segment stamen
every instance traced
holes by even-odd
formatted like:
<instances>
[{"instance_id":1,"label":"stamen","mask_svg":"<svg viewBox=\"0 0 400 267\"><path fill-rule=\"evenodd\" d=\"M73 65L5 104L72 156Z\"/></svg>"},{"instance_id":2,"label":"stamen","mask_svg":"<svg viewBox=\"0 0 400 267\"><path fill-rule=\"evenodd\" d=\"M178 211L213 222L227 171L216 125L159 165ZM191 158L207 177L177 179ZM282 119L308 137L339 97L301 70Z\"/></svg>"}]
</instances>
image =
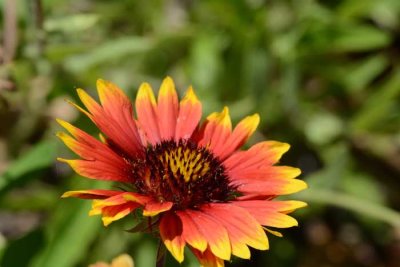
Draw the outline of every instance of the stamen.
<instances>
[{"instance_id":1,"label":"stamen","mask_svg":"<svg viewBox=\"0 0 400 267\"><path fill-rule=\"evenodd\" d=\"M230 185L223 164L209 150L203 147L198 147L192 140L181 140L178 142L172 140L168 141L164 141L154 146L148 147L145 153L145 159L138 159L131 162L134 184L137 190L141 193L152 195L161 201L171 201L175 203L174 209L195 208L201 204L213 202L223 202L229 200L235 193L235 188Z\"/></svg>"}]
</instances>

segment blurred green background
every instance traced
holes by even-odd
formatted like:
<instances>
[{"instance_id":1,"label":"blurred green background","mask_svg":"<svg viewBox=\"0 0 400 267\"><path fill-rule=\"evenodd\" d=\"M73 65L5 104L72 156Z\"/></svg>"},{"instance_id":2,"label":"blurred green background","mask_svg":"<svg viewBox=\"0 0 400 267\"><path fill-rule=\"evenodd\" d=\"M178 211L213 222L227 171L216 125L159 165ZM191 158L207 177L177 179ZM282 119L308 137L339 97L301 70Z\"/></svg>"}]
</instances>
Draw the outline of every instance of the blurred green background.
<instances>
[{"instance_id":1,"label":"blurred green background","mask_svg":"<svg viewBox=\"0 0 400 267\"><path fill-rule=\"evenodd\" d=\"M115 82L133 98L141 81L149 81L156 90L166 75L173 77L181 95L188 86L192 84L203 103L204 115L229 105L234 122L251 113L258 112L261 116L261 125L249 144L265 139L272 139L290 143L292 147L281 163L300 167L311 189L288 198L306 200L310 207L295 213L301 227L283 230L284 238L270 237L271 249L267 252L252 251L252 262L236 260L226 266L302 266L400 266L400 0L296 0L168 1L20 0L1 0L0 34L0 267L54 267L85 266L99 260L108 260L125 251L133 256L138 267L154 266L157 241L147 234L130 234L124 231L135 224L130 218L104 228L99 217L87 217L90 202L81 200L60 200L59 196L66 190L100 187L107 188L109 184L77 177L69 167L55 162L55 156L74 157L53 135L60 129L53 119L60 118L70 121L89 132L98 134L92 124L67 103L65 99L77 100L75 88L82 87L94 95L96 78L103 78ZM191 253L187 253L183 266L198 266ZM178 266L169 256L167 266Z\"/></svg>"}]
</instances>

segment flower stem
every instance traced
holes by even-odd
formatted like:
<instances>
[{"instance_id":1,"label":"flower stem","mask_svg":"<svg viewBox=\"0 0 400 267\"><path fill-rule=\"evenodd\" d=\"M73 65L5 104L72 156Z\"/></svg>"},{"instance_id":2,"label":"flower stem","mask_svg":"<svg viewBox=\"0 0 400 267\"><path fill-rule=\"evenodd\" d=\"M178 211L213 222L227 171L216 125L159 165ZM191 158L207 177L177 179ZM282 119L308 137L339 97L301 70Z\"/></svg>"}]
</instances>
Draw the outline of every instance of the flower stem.
<instances>
[{"instance_id":1,"label":"flower stem","mask_svg":"<svg viewBox=\"0 0 400 267\"><path fill-rule=\"evenodd\" d=\"M157 253L156 267L163 267L165 266L166 258L166 248L161 239L159 241Z\"/></svg>"}]
</instances>

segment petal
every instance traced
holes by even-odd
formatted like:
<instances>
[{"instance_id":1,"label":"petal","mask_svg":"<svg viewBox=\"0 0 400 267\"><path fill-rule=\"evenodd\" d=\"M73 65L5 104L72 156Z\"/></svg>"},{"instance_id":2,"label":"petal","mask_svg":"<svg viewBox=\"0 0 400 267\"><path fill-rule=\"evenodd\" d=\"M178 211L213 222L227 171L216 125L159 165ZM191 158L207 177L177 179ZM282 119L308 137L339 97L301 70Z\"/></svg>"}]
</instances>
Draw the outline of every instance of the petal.
<instances>
[{"instance_id":1,"label":"petal","mask_svg":"<svg viewBox=\"0 0 400 267\"><path fill-rule=\"evenodd\" d=\"M109 225L111 222L115 221L124 217L141 206L151 198L136 193L130 192L123 192L119 191L119 194L109 197L105 199L97 200L93 201L92 208L89 214L90 216L102 214L102 219L105 226ZM135 198L135 201L131 200Z\"/></svg>"},{"instance_id":2,"label":"petal","mask_svg":"<svg viewBox=\"0 0 400 267\"><path fill-rule=\"evenodd\" d=\"M289 194L297 192L307 188L307 185L304 181L296 179L292 179L301 173L300 169L287 166L270 166L265 168L256 170L251 169L246 172L245 170L237 170L228 172L232 185L237 187L237 190L245 194L244 198L248 195L263 195L265 196Z\"/></svg>"},{"instance_id":3,"label":"petal","mask_svg":"<svg viewBox=\"0 0 400 267\"><path fill-rule=\"evenodd\" d=\"M175 135L176 124L178 115L178 98L173 80L169 77L167 77L162 82L158 96L158 123L160 132L160 136L162 140L168 140L173 139Z\"/></svg>"},{"instance_id":4,"label":"petal","mask_svg":"<svg viewBox=\"0 0 400 267\"><path fill-rule=\"evenodd\" d=\"M101 106L94 100L82 89L77 89L78 95L83 103L86 107L91 115L90 118L111 141L115 145L129 156L133 157L142 152L142 147L136 125L133 116L133 110L132 105L128 97L116 86L109 82L98 80L97 84L101 102L102 102L103 106Z\"/></svg>"},{"instance_id":5,"label":"petal","mask_svg":"<svg viewBox=\"0 0 400 267\"><path fill-rule=\"evenodd\" d=\"M221 152L219 156L221 160L225 159L228 156L242 146L254 132L259 124L260 118L258 114L254 114L245 118L241 121L238 124L235 128L232 133L229 137L225 142L224 148Z\"/></svg>"},{"instance_id":6,"label":"petal","mask_svg":"<svg viewBox=\"0 0 400 267\"><path fill-rule=\"evenodd\" d=\"M184 258L184 250L185 242L182 238L182 224L178 216L171 212L164 214L161 219L159 227L161 237L166 247L171 253L180 264Z\"/></svg>"},{"instance_id":7,"label":"petal","mask_svg":"<svg viewBox=\"0 0 400 267\"><path fill-rule=\"evenodd\" d=\"M70 165L73 170L80 175L89 178L100 180L105 180L121 182L132 182L131 178L126 171L126 169L122 169L118 168L114 161L104 162L97 160L74 160L59 158L56 159L60 161L64 162Z\"/></svg>"},{"instance_id":8,"label":"petal","mask_svg":"<svg viewBox=\"0 0 400 267\"><path fill-rule=\"evenodd\" d=\"M192 219L198 227L201 233L207 241L209 247L212 253L218 257L225 260L229 260L231 255L231 248L227 231L223 226L210 216L201 211L187 210L186 212Z\"/></svg>"},{"instance_id":9,"label":"petal","mask_svg":"<svg viewBox=\"0 0 400 267\"><path fill-rule=\"evenodd\" d=\"M179 107L179 113L176 125L175 140L179 142L179 139L187 139L191 137L201 118L202 112L202 107L201 103L198 99L193 90L190 86L184 97L181 101Z\"/></svg>"},{"instance_id":10,"label":"petal","mask_svg":"<svg viewBox=\"0 0 400 267\"><path fill-rule=\"evenodd\" d=\"M93 190L82 190L68 191L66 192L61 196L62 198L73 197L85 199L103 199L116 195L121 194L121 191L113 190L106 190L97 189Z\"/></svg>"},{"instance_id":11,"label":"petal","mask_svg":"<svg viewBox=\"0 0 400 267\"><path fill-rule=\"evenodd\" d=\"M124 182L131 181L129 172L130 166L123 158L118 155L105 144L102 143L83 131L66 122L61 120L57 120L60 124L62 126L72 134L76 139L73 138L67 134L60 132L57 135L70 149L85 160L68 160L60 158L58 160L68 163L78 174L91 178Z\"/></svg>"},{"instance_id":12,"label":"petal","mask_svg":"<svg viewBox=\"0 0 400 267\"><path fill-rule=\"evenodd\" d=\"M105 207L102 210L102 219L104 226L107 226L113 222L122 218L126 216L139 207L137 204L133 203L126 203L121 205Z\"/></svg>"},{"instance_id":13,"label":"petal","mask_svg":"<svg viewBox=\"0 0 400 267\"><path fill-rule=\"evenodd\" d=\"M134 267L134 262L132 258L127 254L123 254L113 259L110 267Z\"/></svg>"},{"instance_id":14,"label":"petal","mask_svg":"<svg viewBox=\"0 0 400 267\"><path fill-rule=\"evenodd\" d=\"M145 135L148 141L149 142L154 145L160 141L160 131L158 126L158 122L157 107L155 98L152 89L148 83L143 83L140 87L137 94L135 105L139 124Z\"/></svg>"},{"instance_id":15,"label":"petal","mask_svg":"<svg viewBox=\"0 0 400 267\"><path fill-rule=\"evenodd\" d=\"M290 194L298 192L307 188L307 184L304 181L296 179L286 179L272 178L264 181L257 180L253 179L247 179L249 180L242 179L238 182L232 183L232 185L236 185L238 191L244 194L249 195L255 195L270 196L283 195Z\"/></svg>"},{"instance_id":16,"label":"petal","mask_svg":"<svg viewBox=\"0 0 400 267\"><path fill-rule=\"evenodd\" d=\"M213 151L215 155L219 157L223 153L224 147L226 141L229 137L231 133L232 128L231 121L228 108L224 107L223 111L221 113L215 112L208 116L206 121L203 127L202 132L200 135L199 145L207 147Z\"/></svg>"},{"instance_id":17,"label":"petal","mask_svg":"<svg viewBox=\"0 0 400 267\"><path fill-rule=\"evenodd\" d=\"M138 203L142 205L146 205L148 203L152 201L154 201L151 197L137 193L131 192L126 192L121 196L127 201L134 202Z\"/></svg>"},{"instance_id":18,"label":"petal","mask_svg":"<svg viewBox=\"0 0 400 267\"><path fill-rule=\"evenodd\" d=\"M167 211L171 209L173 205L173 203L171 202L166 201L166 202L151 201L147 203L146 204L143 211L143 216L155 216L159 214L160 213Z\"/></svg>"},{"instance_id":19,"label":"petal","mask_svg":"<svg viewBox=\"0 0 400 267\"><path fill-rule=\"evenodd\" d=\"M232 181L242 180L242 179L246 180L253 179L259 181L264 181L275 178L278 179L291 179L296 177L301 174L301 170L298 168L287 166L268 166L256 169L252 168L247 169L237 169L233 171L231 170L227 172Z\"/></svg>"},{"instance_id":20,"label":"petal","mask_svg":"<svg viewBox=\"0 0 400 267\"><path fill-rule=\"evenodd\" d=\"M290 144L273 141L264 141L266 142L261 142L251 147L249 150L236 152L224 161L224 164L229 171L233 172L238 171L236 172L244 171L245 172L249 170L258 169L267 165L272 165L278 162L282 155L289 150Z\"/></svg>"},{"instance_id":21,"label":"petal","mask_svg":"<svg viewBox=\"0 0 400 267\"><path fill-rule=\"evenodd\" d=\"M200 263L200 267L224 267L224 261L213 254L210 249L205 250L207 251L202 252L197 250L193 248L191 248L192 251L199 261Z\"/></svg>"},{"instance_id":22,"label":"petal","mask_svg":"<svg viewBox=\"0 0 400 267\"><path fill-rule=\"evenodd\" d=\"M249 250L242 244L246 244L254 248L261 250L265 250L269 248L267 236L259 223L245 209L226 203L221 204L213 204L205 205L202 209L205 213L209 214L218 220L227 230L231 241L232 249L232 253L237 256L244 258L249 258Z\"/></svg>"},{"instance_id":23,"label":"petal","mask_svg":"<svg viewBox=\"0 0 400 267\"><path fill-rule=\"evenodd\" d=\"M207 245L207 241L200 230L198 225L196 223L186 211L177 211L177 215L178 215L181 221L183 226L182 237L188 244L202 252L206 251Z\"/></svg>"},{"instance_id":24,"label":"petal","mask_svg":"<svg viewBox=\"0 0 400 267\"><path fill-rule=\"evenodd\" d=\"M123 163L123 159L105 144L99 141L90 135L76 127L65 121L58 119L57 118L57 122L69 132L75 139L65 133L61 132L57 133L57 137L58 137L73 151L77 154L84 159L91 160L98 158L100 158L106 161L110 160Z\"/></svg>"},{"instance_id":25,"label":"petal","mask_svg":"<svg viewBox=\"0 0 400 267\"><path fill-rule=\"evenodd\" d=\"M306 207L306 203L299 201L279 201L257 200L251 200L247 201L237 201L233 202L234 205L239 206L245 209L261 224L266 226L282 228L286 228L298 225L297 221L293 218L285 214L298 208Z\"/></svg>"}]
</instances>

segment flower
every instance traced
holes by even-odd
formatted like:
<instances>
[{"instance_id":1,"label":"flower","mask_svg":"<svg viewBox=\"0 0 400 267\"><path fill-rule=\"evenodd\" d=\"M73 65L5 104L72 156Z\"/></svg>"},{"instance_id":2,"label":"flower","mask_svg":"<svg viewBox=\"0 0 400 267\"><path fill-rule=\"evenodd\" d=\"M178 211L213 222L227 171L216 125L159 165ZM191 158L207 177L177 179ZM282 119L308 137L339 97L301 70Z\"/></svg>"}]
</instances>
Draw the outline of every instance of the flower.
<instances>
[{"instance_id":1,"label":"flower","mask_svg":"<svg viewBox=\"0 0 400 267\"><path fill-rule=\"evenodd\" d=\"M132 258L132 257L127 254L122 254L112 260L111 264L110 264L103 262L98 262L94 264L89 265L89 267L134 267L134 262Z\"/></svg>"},{"instance_id":2,"label":"flower","mask_svg":"<svg viewBox=\"0 0 400 267\"><path fill-rule=\"evenodd\" d=\"M289 144L273 141L266 141L258 143L246 150L239 149L255 131L259 123L259 115L255 114L240 121L233 130L228 108L210 114L200 126L202 106L191 86L179 103L173 80L168 77L162 82L157 101L149 84L143 82L138 91L135 104L136 117L133 113L133 105L123 91L109 81L97 80L97 88L100 104L81 89L76 89L85 109L72 104L89 117L102 133L99 140L65 121L57 120L71 135L61 132L56 135L82 159L58 159L68 164L79 174L89 178L118 182L124 185L125 190L82 190L65 192L62 197L75 197L94 200L90 215L101 215L105 226L138 210L142 211L143 218L150 226L150 230L157 231L166 247L179 263L184 260L184 246L188 246L198 259L202 266L224 266L224 260L230 260L232 255L246 259L250 258L249 246L261 250L267 250L269 245L266 233L281 234L268 228L285 228L297 225L297 221L287 214L298 208L306 206L304 202L274 200L278 196L293 193L307 188L306 183L295 178L300 174L300 170L292 167L275 165L289 148Z\"/></svg>"}]
</instances>

